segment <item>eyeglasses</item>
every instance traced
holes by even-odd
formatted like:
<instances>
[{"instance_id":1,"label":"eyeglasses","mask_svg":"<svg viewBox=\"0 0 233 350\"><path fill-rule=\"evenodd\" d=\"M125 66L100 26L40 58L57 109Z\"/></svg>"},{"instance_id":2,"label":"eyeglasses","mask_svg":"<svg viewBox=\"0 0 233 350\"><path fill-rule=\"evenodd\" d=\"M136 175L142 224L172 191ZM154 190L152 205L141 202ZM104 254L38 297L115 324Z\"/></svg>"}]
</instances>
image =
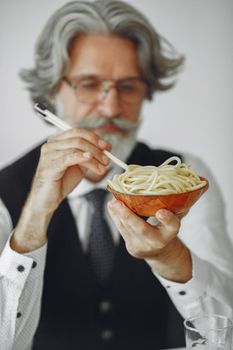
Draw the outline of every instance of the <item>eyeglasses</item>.
<instances>
[{"instance_id":1,"label":"eyeglasses","mask_svg":"<svg viewBox=\"0 0 233 350\"><path fill-rule=\"evenodd\" d=\"M140 104L145 97L147 91L147 87L146 83L142 80L138 78L128 78L116 81L112 80L107 80L99 78L95 76L89 76L87 77L82 77L78 78L73 82L66 77L63 77L63 79L75 92L77 99L81 102L89 104L93 104L98 102L105 98L108 94L111 88L115 88L117 91L119 100L127 104Z\"/></svg>"}]
</instances>

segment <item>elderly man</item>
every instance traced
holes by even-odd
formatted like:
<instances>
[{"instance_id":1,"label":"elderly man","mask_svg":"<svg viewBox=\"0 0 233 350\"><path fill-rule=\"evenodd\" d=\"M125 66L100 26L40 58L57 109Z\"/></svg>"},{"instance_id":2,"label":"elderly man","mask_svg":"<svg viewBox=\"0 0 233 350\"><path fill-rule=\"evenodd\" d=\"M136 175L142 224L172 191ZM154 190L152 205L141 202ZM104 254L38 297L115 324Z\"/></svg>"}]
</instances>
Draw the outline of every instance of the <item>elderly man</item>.
<instances>
[{"instance_id":1,"label":"elderly man","mask_svg":"<svg viewBox=\"0 0 233 350\"><path fill-rule=\"evenodd\" d=\"M152 98L154 92L171 88L162 79L175 75L184 60L179 56L167 58L163 51L163 40L144 17L134 8L120 1L98 1L92 2L74 1L57 10L49 20L40 36L36 47L35 68L20 72L27 85L33 102L42 101L61 118L71 125L72 129L52 136L42 146L36 148L0 172L1 222L0 288L1 292L0 348L5 350L47 349L51 350L70 349L151 349L184 346L182 318L202 312L220 312L232 317L231 293L233 289L231 268L232 264L231 247L226 233L221 195L211 175L203 164L195 158L181 155L184 160L190 162L199 172L210 180L211 187L208 194L182 219L165 209L157 212L153 218L146 219L139 217L104 191L108 179L120 170L111 165L103 151L108 150L129 163L158 165L171 156L172 152L151 149L136 140L143 100Z\"/></svg>"}]
</instances>

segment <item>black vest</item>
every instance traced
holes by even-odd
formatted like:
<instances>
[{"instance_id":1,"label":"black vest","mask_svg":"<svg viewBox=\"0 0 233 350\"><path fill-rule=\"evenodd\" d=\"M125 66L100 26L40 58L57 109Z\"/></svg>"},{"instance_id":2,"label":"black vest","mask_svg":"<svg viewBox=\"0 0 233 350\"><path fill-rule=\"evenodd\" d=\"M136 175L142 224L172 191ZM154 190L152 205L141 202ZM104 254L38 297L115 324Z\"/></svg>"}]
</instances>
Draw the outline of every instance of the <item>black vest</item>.
<instances>
[{"instance_id":1,"label":"black vest","mask_svg":"<svg viewBox=\"0 0 233 350\"><path fill-rule=\"evenodd\" d=\"M73 216L66 199L64 200L52 217L48 232L48 248L45 274L40 323L36 332L33 350L149 350L184 346L183 321L170 300L166 291L151 272L150 268L143 260L135 259L128 254L122 239L117 249L116 262L114 269L105 288L99 286L95 279L87 258L82 250ZM32 178L39 158L40 148L38 147L0 172L0 194L11 215L14 226L16 225L21 209L31 185ZM161 150L151 150L144 144L138 143L127 163L146 165L150 164L158 165L174 154Z\"/></svg>"}]
</instances>

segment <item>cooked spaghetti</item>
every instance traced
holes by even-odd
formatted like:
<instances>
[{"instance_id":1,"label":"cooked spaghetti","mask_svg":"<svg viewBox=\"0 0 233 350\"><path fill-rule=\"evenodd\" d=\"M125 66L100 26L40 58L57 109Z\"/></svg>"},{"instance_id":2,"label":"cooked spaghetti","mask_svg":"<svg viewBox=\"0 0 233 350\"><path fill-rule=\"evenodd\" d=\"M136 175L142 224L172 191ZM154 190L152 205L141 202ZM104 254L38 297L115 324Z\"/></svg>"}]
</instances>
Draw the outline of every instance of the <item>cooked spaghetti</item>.
<instances>
[{"instance_id":1,"label":"cooked spaghetti","mask_svg":"<svg viewBox=\"0 0 233 350\"><path fill-rule=\"evenodd\" d=\"M207 182L203 180L191 169L189 165L182 163L180 157L174 156L168 159L158 167L152 166L129 165L125 172L114 176L112 180L108 180L108 185L113 189L119 192L129 194L149 195L182 193L194 190L203 187ZM173 162L175 165L170 164Z\"/></svg>"}]
</instances>

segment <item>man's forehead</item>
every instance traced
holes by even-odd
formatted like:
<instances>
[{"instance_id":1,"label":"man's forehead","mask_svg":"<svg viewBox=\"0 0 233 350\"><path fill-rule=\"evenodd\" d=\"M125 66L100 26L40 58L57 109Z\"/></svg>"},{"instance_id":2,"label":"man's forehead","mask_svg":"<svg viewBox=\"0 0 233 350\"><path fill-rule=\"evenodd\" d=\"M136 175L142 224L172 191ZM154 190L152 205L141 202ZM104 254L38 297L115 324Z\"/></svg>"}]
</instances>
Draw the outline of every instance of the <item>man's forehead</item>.
<instances>
[{"instance_id":1,"label":"man's forehead","mask_svg":"<svg viewBox=\"0 0 233 350\"><path fill-rule=\"evenodd\" d=\"M140 72L136 48L132 42L127 39L114 36L98 35L90 34L92 35L83 35L74 39L73 40L69 50L70 54L69 75L70 76L89 74L105 76L114 79L119 79L127 77L140 77Z\"/></svg>"}]
</instances>

